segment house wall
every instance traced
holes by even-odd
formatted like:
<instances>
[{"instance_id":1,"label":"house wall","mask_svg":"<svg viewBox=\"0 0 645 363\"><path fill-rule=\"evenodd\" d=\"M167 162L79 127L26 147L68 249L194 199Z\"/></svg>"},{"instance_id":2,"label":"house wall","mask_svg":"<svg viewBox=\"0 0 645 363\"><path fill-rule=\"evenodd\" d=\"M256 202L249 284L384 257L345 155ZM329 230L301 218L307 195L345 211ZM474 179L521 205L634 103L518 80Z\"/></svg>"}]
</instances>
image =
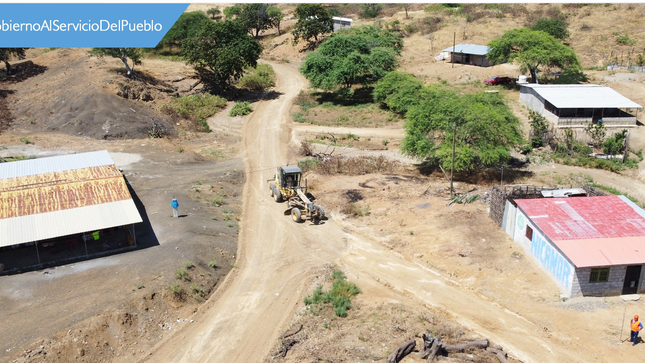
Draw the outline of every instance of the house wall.
<instances>
[{"instance_id":1,"label":"house wall","mask_svg":"<svg viewBox=\"0 0 645 363\"><path fill-rule=\"evenodd\" d=\"M521 245L524 249L543 270L548 273L565 295L570 296L573 283L575 268L561 252L551 243L519 208L516 209L515 227L512 235L514 240ZM533 231L532 239L530 241L526 236L527 227L530 227Z\"/></svg>"},{"instance_id":2,"label":"house wall","mask_svg":"<svg viewBox=\"0 0 645 363\"><path fill-rule=\"evenodd\" d=\"M478 55L459 53L451 53L451 61L455 63L459 63L466 64L481 66L486 66L486 67L491 65L490 63L484 55Z\"/></svg>"},{"instance_id":3,"label":"house wall","mask_svg":"<svg viewBox=\"0 0 645 363\"><path fill-rule=\"evenodd\" d=\"M352 22L347 21L335 20L334 18L333 25L333 31L335 32L339 30L344 29L351 28L351 26Z\"/></svg>"},{"instance_id":4,"label":"house wall","mask_svg":"<svg viewBox=\"0 0 645 363\"><path fill-rule=\"evenodd\" d=\"M620 295L622 292L626 270L626 266L606 266L610 268L609 273L608 282L598 282L590 283L589 280L591 268L586 268L576 269L575 275L572 288L572 296L582 295L585 296L603 296Z\"/></svg>"}]
</instances>

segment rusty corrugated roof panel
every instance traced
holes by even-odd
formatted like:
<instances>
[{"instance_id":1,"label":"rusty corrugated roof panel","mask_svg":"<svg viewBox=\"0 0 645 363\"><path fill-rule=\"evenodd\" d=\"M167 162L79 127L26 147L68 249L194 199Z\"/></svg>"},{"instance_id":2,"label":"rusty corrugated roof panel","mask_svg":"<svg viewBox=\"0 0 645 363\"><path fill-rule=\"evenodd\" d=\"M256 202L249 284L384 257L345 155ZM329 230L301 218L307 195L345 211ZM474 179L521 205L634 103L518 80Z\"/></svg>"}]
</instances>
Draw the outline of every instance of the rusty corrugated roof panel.
<instances>
[{"instance_id":1,"label":"rusty corrugated roof panel","mask_svg":"<svg viewBox=\"0 0 645 363\"><path fill-rule=\"evenodd\" d=\"M12 162L0 164L0 247L124 225L138 223L142 221L122 175L106 151L94 152Z\"/></svg>"},{"instance_id":2,"label":"rusty corrugated roof panel","mask_svg":"<svg viewBox=\"0 0 645 363\"><path fill-rule=\"evenodd\" d=\"M123 179L120 175L119 177L89 180L67 183L62 182L29 188L21 188L0 193L0 219L18 217L33 214L44 213L118 201L132 198Z\"/></svg>"}]
</instances>

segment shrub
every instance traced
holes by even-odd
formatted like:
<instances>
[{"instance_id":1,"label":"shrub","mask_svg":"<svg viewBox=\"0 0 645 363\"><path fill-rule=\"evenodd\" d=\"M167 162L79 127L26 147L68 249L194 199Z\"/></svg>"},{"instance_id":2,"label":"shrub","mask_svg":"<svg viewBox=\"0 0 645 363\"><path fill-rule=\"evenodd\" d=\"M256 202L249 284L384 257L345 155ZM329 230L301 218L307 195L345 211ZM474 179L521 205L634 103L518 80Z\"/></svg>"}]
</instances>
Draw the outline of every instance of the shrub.
<instances>
[{"instance_id":1,"label":"shrub","mask_svg":"<svg viewBox=\"0 0 645 363\"><path fill-rule=\"evenodd\" d=\"M182 280L186 281L190 281L191 279L187 272L182 268L178 268L175 272L175 274L176 278Z\"/></svg>"},{"instance_id":2,"label":"shrub","mask_svg":"<svg viewBox=\"0 0 645 363\"><path fill-rule=\"evenodd\" d=\"M231 110L229 114L231 117L247 115L253 111L251 105L250 107L250 102L246 101L241 101L243 102L236 102L234 106Z\"/></svg>"},{"instance_id":3,"label":"shrub","mask_svg":"<svg viewBox=\"0 0 645 363\"><path fill-rule=\"evenodd\" d=\"M195 267L194 263L190 261L186 261L184 264L184 268L189 269L191 269Z\"/></svg>"},{"instance_id":4,"label":"shrub","mask_svg":"<svg viewBox=\"0 0 645 363\"><path fill-rule=\"evenodd\" d=\"M275 85L275 73L273 69L270 65L266 64L258 64L256 68L249 69L247 73L238 81L238 87L249 89L255 91L262 91Z\"/></svg>"},{"instance_id":5,"label":"shrub","mask_svg":"<svg viewBox=\"0 0 645 363\"><path fill-rule=\"evenodd\" d=\"M170 290L176 298L181 298L184 292L182 286L178 283L172 283L174 284L170 285Z\"/></svg>"},{"instance_id":6,"label":"shrub","mask_svg":"<svg viewBox=\"0 0 645 363\"><path fill-rule=\"evenodd\" d=\"M187 120L191 123L189 128L202 132L211 132L206 119L218 112L226 106L226 100L218 96L207 94L202 95L193 95L174 98L168 103L161 106L160 110L169 115L174 123L181 119ZM150 133L151 137L156 137L154 133Z\"/></svg>"},{"instance_id":7,"label":"shrub","mask_svg":"<svg viewBox=\"0 0 645 363\"><path fill-rule=\"evenodd\" d=\"M360 293L360 289L356 284L346 281L346 277L342 271L338 270L333 270L332 277L333 282L332 287L329 291L323 291L320 285L316 288L311 296L305 297L304 301L305 305L332 304L335 314L339 317L347 317L347 310L351 309L351 298Z\"/></svg>"},{"instance_id":8,"label":"shrub","mask_svg":"<svg viewBox=\"0 0 645 363\"><path fill-rule=\"evenodd\" d=\"M623 45L631 46L635 44L635 41L631 39L628 35L621 35L616 38L616 43Z\"/></svg>"},{"instance_id":9,"label":"shrub","mask_svg":"<svg viewBox=\"0 0 645 363\"><path fill-rule=\"evenodd\" d=\"M298 165L303 172L306 172L311 170L315 170L317 165L320 163L320 160L316 158L308 158L298 161Z\"/></svg>"},{"instance_id":10,"label":"shrub","mask_svg":"<svg viewBox=\"0 0 645 363\"><path fill-rule=\"evenodd\" d=\"M625 142L627 135L627 130L623 130L616 133L604 141L603 146L603 153L611 155L617 155L622 153L625 149Z\"/></svg>"},{"instance_id":11,"label":"shrub","mask_svg":"<svg viewBox=\"0 0 645 363\"><path fill-rule=\"evenodd\" d=\"M218 267L217 262L215 260L211 260L208 264L209 267L215 269Z\"/></svg>"}]
</instances>

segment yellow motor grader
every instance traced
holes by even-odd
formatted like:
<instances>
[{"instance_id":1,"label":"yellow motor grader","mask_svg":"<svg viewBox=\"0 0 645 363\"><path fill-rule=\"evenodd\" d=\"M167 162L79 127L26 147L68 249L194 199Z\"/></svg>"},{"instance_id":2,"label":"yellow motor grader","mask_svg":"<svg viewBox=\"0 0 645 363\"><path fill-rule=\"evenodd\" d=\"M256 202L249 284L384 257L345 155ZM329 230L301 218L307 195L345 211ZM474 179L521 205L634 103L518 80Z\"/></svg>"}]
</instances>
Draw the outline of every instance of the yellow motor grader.
<instances>
[{"instance_id":1,"label":"yellow motor grader","mask_svg":"<svg viewBox=\"0 0 645 363\"><path fill-rule=\"evenodd\" d=\"M268 180L272 196L277 203L287 200L288 210L284 214L290 213L293 221L299 223L309 219L316 223L325 218L325 213L323 208L315 203L315 198L307 190L307 184L305 179L305 185L301 186L302 171L298 166L286 166L278 167L274 178Z\"/></svg>"}]
</instances>

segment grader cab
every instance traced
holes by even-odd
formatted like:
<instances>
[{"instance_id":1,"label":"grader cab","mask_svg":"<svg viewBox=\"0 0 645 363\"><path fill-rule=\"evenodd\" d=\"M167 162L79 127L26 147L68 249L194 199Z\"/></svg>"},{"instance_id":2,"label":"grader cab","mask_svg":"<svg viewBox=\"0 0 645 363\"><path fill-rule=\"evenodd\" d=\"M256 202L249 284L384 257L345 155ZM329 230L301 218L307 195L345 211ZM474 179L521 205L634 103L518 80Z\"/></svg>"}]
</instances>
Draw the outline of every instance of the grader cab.
<instances>
[{"instance_id":1,"label":"grader cab","mask_svg":"<svg viewBox=\"0 0 645 363\"><path fill-rule=\"evenodd\" d=\"M317 223L326 216L324 210L321 206L315 204L315 198L307 190L307 186L306 179L304 187L301 184L302 170L296 166L283 166L277 168L276 174L274 178L269 180L269 186L271 190L271 195L278 204L286 200L288 207L288 213L290 213L293 220L298 223L302 222L308 218Z\"/></svg>"}]
</instances>

